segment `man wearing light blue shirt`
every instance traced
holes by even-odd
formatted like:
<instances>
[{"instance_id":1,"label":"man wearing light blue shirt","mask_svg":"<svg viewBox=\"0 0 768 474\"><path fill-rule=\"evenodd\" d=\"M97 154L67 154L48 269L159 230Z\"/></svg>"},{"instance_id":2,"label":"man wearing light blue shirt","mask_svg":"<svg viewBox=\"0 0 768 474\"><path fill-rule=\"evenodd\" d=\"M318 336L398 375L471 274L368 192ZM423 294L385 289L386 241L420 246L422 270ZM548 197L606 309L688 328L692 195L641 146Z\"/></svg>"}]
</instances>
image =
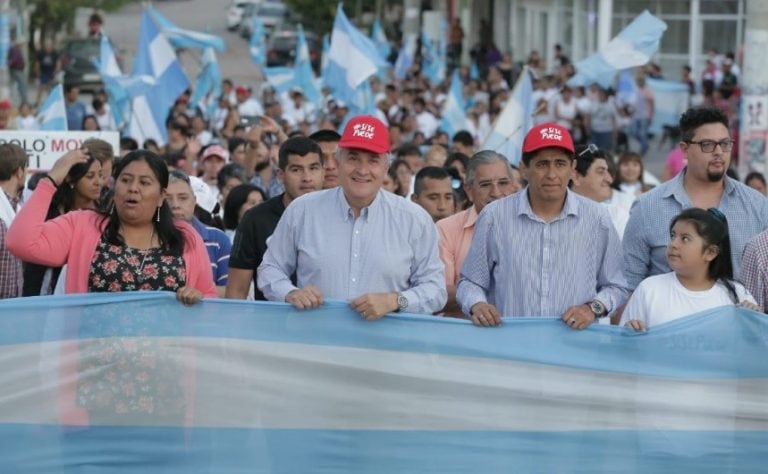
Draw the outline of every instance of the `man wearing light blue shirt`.
<instances>
[{"instance_id":1,"label":"man wearing light blue shirt","mask_svg":"<svg viewBox=\"0 0 768 474\"><path fill-rule=\"evenodd\" d=\"M728 118L721 110L713 107L692 108L682 115L680 121L681 141L679 145L686 156L687 166L674 178L638 198L632 206L623 241L625 263L624 270L628 284L633 290L644 278L671 271L666 258L670 221L683 210L691 207L720 209L727 217L730 237L732 262L735 278L739 278L743 251L748 241L768 227L768 199L756 191L725 175L730 163L733 144L728 127Z\"/></svg>"},{"instance_id":2,"label":"man wearing light blue shirt","mask_svg":"<svg viewBox=\"0 0 768 474\"><path fill-rule=\"evenodd\" d=\"M337 151L340 186L306 195L292 202L283 215L268 243L268 248L258 271L258 286L268 300L288 302L298 309L319 307L328 298L347 300L364 319L373 320L395 311L432 314L445 306L447 296L444 281L444 267L438 253L438 238L436 228L427 212L413 203L380 188L388 169L389 134L386 126L371 116L354 117L347 125ZM296 271L297 285L291 284L290 275Z\"/></svg>"},{"instance_id":3,"label":"man wearing light blue shirt","mask_svg":"<svg viewBox=\"0 0 768 474\"><path fill-rule=\"evenodd\" d=\"M501 324L501 317L523 316L534 317L558 316L573 329L585 329L597 318L604 317L624 303L628 292L622 271L622 261L620 240L607 211L600 204L567 190L574 166L574 146L568 130L552 122L534 126L526 136L523 145L522 171L529 184L524 190L488 204L481 213L476 224L471 246L462 268L456 296L463 310L477 326L495 326Z\"/></svg>"}]
</instances>

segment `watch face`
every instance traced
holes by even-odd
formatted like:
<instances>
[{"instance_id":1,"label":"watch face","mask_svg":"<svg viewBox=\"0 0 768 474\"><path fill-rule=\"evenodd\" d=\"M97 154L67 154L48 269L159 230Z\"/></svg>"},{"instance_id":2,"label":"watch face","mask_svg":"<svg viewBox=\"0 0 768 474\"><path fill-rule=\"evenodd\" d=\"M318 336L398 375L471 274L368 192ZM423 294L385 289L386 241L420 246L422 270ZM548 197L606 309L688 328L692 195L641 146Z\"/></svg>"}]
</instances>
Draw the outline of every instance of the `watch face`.
<instances>
[{"instance_id":1,"label":"watch face","mask_svg":"<svg viewBox=\"0 0 768 474\"><path fill-rule=\"evenodd\" d=\"M594 313L598 316L600 316L604 313L604 309L601 303L597 301L594 301L590 303L590 307L593 313Z\"/></svg>"},{"instance_id":2,"label":"watch face","mask_svg":"<svg viewBox=\"0 0 768 474\"><path fill-rule=\"evenodd\" d=\"M402 295L398 295L397 302L400 310L404 310L408 305L408 301L406 297Z\"/></svg>"}]
</instances>

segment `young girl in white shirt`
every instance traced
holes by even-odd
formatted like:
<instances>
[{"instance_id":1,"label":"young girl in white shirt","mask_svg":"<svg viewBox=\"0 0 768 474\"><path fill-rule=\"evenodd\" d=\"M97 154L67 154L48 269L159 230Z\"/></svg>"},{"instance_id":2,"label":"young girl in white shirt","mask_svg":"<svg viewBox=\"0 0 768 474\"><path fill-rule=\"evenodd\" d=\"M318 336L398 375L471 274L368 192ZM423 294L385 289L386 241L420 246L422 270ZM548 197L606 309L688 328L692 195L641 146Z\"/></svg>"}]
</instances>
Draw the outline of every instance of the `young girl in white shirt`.
<instances>
[{"instance_id":1,"label":"young girl in white shirt","mask_svg":"<svg viewBox=\"0 0 768 474\"><path fill-rule=\"evenodd\" d=\"M672 220L670 227L670 240L667 247L667 259L672 272L647 278L640 283L630 299L623 314L621 323L639 331L695 313L720 306L736 304L760 311L754 299L743 285L733 280L729 232L726 218L720 210L713 208L707 210L692 208L683 211Z\"/></svg>"}]
</instances>

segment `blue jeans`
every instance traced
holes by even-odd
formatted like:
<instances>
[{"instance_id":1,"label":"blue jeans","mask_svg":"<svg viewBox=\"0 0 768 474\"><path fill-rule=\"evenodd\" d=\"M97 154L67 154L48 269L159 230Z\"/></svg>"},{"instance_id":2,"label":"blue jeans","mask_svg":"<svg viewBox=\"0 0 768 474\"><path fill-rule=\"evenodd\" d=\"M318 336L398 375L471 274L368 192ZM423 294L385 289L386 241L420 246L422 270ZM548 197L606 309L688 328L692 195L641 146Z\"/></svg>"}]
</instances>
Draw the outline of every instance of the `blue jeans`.
<instances>
[{"instance_id":1,"label":"blue jeans","mask_svg":"<svg viewBox=\"0 0 768 474\"><path fill-rule=\"evenodd\" d=\"M644 156L647 151L649 147L648 136L648 131L650 124L650 120L643 118L637 118L632 120L632 124L630 130L630 135L635 138L640 142L640 155Z\"/></svg>"}]
</instances>

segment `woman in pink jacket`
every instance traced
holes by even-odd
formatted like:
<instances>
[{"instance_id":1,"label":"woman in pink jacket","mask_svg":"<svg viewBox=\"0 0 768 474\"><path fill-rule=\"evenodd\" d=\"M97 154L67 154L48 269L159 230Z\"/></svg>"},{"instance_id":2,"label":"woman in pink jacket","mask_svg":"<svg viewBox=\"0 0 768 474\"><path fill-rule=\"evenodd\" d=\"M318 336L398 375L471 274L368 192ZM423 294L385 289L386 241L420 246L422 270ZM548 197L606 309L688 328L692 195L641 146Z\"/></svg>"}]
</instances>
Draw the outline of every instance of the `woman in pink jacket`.
<instances>
[{"instance_id":1,"label":"woman in pink jacket","mask_svg":"<svg viewBox=\"0 0 768 474\"><path fill-rule=\"evenodd\" d=\"M174 221L169 207L163 199L168 182L168 170L164 161L154 153L144 150L133 151L122 159L115 169L114 203L107 214L91 210L71 212L49 221L44 220L56 188L61 185L71 167L88 159L87 150L74 150L60 158L46 177L40 181L33 195L19 213L8 233L6 241L10 251L25 261L51 266L68 265L65 293L136 291L146 290L175 292L181 303L192 304L204 297L217 296L204 243L192 226L182 221Z\"/></svg>"}]
</instances>

